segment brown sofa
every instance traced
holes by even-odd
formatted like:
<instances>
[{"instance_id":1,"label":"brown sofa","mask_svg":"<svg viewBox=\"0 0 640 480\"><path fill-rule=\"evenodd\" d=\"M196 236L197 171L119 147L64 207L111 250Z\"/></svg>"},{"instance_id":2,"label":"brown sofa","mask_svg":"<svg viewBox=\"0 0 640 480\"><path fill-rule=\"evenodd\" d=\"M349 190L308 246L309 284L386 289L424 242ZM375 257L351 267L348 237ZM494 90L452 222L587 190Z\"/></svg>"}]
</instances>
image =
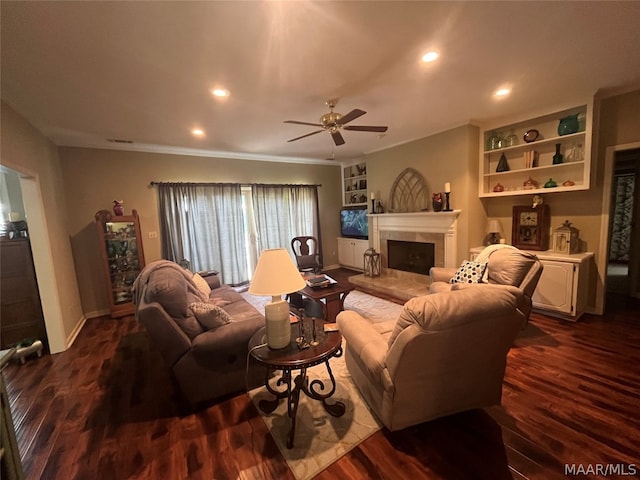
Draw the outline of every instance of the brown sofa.
<instances>
[{"instance_id":1,"label":"brown sofa","mask_svg":"<svg viewBox=\"0 0 640 480\"><path fill-rule=\"evenodd\" d=\"M510 286L487 285L483 288L469 288L417 297L407 302L399 318L375 324L354 311L343 311L336 318L346 343L345 361L350 375L369 406L389 430L397 430L436 418L467 410L500 404L507 354L517 334L526 322L524 310L528 304L521 289Z\"/></svg>"},{"instance_id":2,"label":"brown sofa","mask_svg":"<svg viewBox=\"0 0 640 480\"><path fill-rule=\"evenodd\" d=\"M264 382L264 370L252 363L247 373L248 342L251 336L265 324L264 317L238 293L228 286L221 286L216 276L205 277L211 291L208 295L202 289L202 277L194 281L194 274L175 263L167 261L157 261L146 266L134 283L134 296L136 304L136 317L146 328L152 341L160 351L190 406L196 408L229 394L257 386ZM208 306L215 305L228 314L227 323L211 328L204 325L192 309L194 304Z\"/></svg>"}]
</instances>

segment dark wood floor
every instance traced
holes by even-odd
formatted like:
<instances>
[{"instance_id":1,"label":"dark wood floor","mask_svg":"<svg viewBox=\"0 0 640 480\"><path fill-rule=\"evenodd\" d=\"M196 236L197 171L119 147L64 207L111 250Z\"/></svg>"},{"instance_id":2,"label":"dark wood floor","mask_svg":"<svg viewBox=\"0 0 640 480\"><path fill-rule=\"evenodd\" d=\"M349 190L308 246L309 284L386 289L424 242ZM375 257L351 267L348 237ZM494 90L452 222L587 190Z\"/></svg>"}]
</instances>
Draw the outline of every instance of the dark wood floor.
<instances>
[{"instance_id":1,"label":"dark wood floor","mask_svg":"<svg viewBox=\"0 0 640 480\"><path fill-rule=\"evenodd\" d=\"M529 327L523 331L510 352L503 390L503 405L459 414L396 432L379 431L319 475L318 479L504 479L508 478L565 479L565 463L595 468L597 464L633 464L640 471L640 303L622 296L608 303L611 311L602 317L586 316L576 324L533 313ZM176 404L177 393L157 351L150 345L145 331L130 317L118 320L103 318L89 320L69 351L32 360L23 366L12 364L5 371L26 479L294 479L255 408L242 393L195 414L183 414ZM346 271L331 271L334 276L347 275ZM585 475L572 478L599 478Z\"/></svg>"}]
</instances>

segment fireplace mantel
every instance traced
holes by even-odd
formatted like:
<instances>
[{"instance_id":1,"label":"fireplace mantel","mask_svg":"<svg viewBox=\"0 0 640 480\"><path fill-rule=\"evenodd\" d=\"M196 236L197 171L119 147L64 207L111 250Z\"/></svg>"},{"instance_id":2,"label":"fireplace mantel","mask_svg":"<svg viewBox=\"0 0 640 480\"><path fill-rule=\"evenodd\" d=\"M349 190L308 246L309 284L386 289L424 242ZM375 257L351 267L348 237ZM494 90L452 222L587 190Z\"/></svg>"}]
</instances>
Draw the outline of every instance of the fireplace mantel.
<instances>
[{"instance_id":1,"label":"fireplace mantel","mask_svg":"<svg viewBox=\"0 0 640 480\"><path fill-rule=\"evenodd\" d=\"M369 232L372 239L372 247L381 252L380 231L433 233L444 235L444 267L457 267L457 219L462 210L454 210L449 212L422 212L400 213L369 214Z\"/></svg>"}]
</instances>

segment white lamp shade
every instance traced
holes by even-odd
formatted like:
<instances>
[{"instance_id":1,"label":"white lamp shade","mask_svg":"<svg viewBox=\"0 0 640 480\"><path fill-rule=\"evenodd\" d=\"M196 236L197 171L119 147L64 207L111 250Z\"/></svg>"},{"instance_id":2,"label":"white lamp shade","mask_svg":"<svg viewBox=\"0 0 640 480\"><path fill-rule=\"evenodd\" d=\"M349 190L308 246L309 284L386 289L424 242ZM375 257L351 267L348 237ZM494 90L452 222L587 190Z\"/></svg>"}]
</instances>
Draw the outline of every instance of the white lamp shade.
<instances>
[{"instance_id":1,"label":"white lamp shade","mask_svg":"<svg viewBox=\"0 0 640 480\"><path fill-rule=\"evenodd\" d=\"M288 252L284 248L263 250L260 257L249 288L249 293L260 296L277 296L298 291L305 288L306 284Z\"/></svg>"},{"instance_id":2,"label":"white lamp shade","mask_svg":"<svg viewBox=\"0 0 640 480\"><path fill-rule=\"evenodd\" d=\"M487 226L487 233L501 233L501 226L499 220L495 219L492 219L488 221Z\"/></svg>"}]
</instances>

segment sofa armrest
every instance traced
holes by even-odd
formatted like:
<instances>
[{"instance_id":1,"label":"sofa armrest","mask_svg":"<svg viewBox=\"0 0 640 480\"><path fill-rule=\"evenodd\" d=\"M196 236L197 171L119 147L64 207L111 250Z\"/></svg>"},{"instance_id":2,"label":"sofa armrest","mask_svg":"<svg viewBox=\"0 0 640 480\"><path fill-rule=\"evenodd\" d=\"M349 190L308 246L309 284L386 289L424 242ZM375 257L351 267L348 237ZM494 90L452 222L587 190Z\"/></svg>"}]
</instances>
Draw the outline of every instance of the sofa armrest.
<instances>
[{"instance_id":1,"label":"sofa armrest","mask_svg":"<svg viewBox=\"0 0 640 480\"><path fill-rule=\"evenodd\" d=\"M221 283L218 276L219 272L214 270L208 271L202 271L198 273L207 283L212 290L220 287Z\"/></svg>"},{"instance_id":2,"label":"sofa armrest","mask_svg":"<svg viewBox=\"0 0 640 480\"><path fill-rule=\"evenodd\" d=\"M212 330L205 331L192 340L192 353L199 363L210 367L219 368L224 368L226 364L234 363L239 355L246 357L248 350L248 344L250 339L256 331L265 325L264 321L261 317L257 317L241 321L232 322ZM245 363L244 359L241 363Z\"/></svg>"},{"instance_id":3,"label":"sofa armrest","mask_svg":"<svg viewBox=\"0 0 640 480\"><path fill-rule=\"evenodd\" d=\"M444 267L431 267L429 274L430 274L430 278L432 283L437 282L443 282L448 283L455 274L457 270L456 268Z\"/></svg>"},{"instance_id":4,"label":"sofa armrest","mask_svg":"<svg viewBox=\"0 0 640 480\"><path fill-rule=\"evenodd\" d=\"M386 367L386 358L388 350L386 339L373 325L370 321L354 311L343 311L338 314L337 318L337 322L347 344L347 349L354 355L360 358L361 362L365 365L370 376L377 380L381 379L381 373Z\"/></svg>"},{"instance_id":5,"label":"sofa armrest","mask_svg":"<svg viewBox=\"0 0 640 480\"><path fill-rule=\"evenodd\" d=\"M153 342L169 366L173 366L176 361L190 349L191 345L190 339L176 323L166 312L160 304L156 302L141 305L137 313L138 321L143 324Z\"/></svg>"}]
</instances>

